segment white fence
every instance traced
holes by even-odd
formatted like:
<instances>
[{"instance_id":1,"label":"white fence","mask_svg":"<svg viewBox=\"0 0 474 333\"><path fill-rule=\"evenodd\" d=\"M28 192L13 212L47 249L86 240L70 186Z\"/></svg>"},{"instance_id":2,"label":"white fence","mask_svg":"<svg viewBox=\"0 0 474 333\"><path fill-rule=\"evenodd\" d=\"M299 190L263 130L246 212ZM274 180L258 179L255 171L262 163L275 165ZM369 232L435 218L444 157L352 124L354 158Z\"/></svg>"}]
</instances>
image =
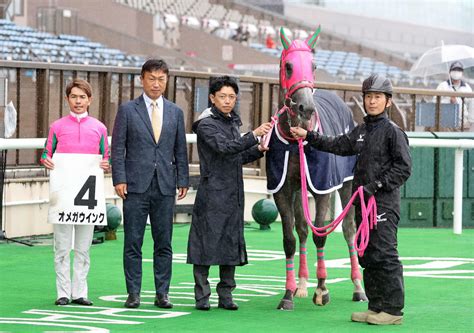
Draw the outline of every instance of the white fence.
<instances>
[{"instance_id":1,"label":"white fence","mask_svg":"<svg viewBox=\"0 0 474 333\"><path fill-rule=\"evenodd\" d=\"M411 138L409 140L410 146L417 147L450 148L455 150L454 173L454 205L453 228L453 232L456 234L462 234L462 217L463 169L463 158L464 150L469 149L474 149L474 140L466 139L437 139ZM0 150L29 149L40 149L44 147L45 139L0 139ZM192 134L186 134L188 143L196 143L196 135Z\"/></svg>"}]
</instances>

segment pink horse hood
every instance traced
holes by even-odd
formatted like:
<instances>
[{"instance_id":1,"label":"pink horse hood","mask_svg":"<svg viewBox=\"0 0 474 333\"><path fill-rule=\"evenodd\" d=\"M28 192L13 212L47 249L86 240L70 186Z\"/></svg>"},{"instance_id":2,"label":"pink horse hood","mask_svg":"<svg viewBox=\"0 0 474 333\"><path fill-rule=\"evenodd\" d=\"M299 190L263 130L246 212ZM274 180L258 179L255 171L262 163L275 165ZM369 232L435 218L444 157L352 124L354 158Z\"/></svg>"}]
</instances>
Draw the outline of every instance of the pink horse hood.
<instances>
[{"instance_id":1,"label":"pink horse hood","mask_svg":"<svg viewBox=\"0 0 474 333\"><path fill-rule=\"evenodd\" d=\"M280 80L284 89L290 91L302 81L313 83L313 68L312 64L313 56L311 49L305 41L298 40L294 40L288 50L282 50L282 59L285 59L285 63L296 63L300 65L292 67L293 72L290 78L287 78L286 73L286 67L281 65L280 74ZM305 52L293 52L295 51L307 51Z\"/></svg>"}]
</instances>

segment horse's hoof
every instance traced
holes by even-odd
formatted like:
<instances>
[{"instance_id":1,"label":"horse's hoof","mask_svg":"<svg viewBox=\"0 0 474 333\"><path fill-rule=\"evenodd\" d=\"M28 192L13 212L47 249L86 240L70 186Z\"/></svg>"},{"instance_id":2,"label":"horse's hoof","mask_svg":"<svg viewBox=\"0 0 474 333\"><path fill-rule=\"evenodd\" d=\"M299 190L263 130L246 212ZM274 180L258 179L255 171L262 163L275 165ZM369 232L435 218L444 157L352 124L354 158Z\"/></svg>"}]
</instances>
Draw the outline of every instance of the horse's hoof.
<instances>
[{"instance_id":1,"label":"horse's hoof","mask_svg":"<svg viewBox=\"0 0 474 333\"><path fill-rule=\"evenodd\" d=\"M354 292L353 294L352 301L357 302L366 302L368 301L368 297L367 299L365 292Z\"/></svg>"},{"instance_id":2,"label":"horse's hoof","mask_svg":"<svg viewBox=\"0 0 474 333\"><path fill-rule=\"evenodd\" d=\"M300 288L298 288L295 293L295 297L304 298L302 297L307 297L308 295L307 289L305 288L306 289Z\"/></svg>"},{"instance_id":3,"label":"horse's hoof","mask_svg":"<svg viewBox=\"0 0 474 333\"><path fill-rule=\"evenodd\" d=\"M314 304L319 306L323 306L329 303L330 301L329 290L322 291L320 290L316 290L313 296L313 302Z\"/></svg>"},{"instance_id":4,"label":"horse's hoof","mask_svg":"<svg viewBox=\"0 0 474 333\"><path fill-rule=\"evenodd\" d=\"M299 280L297 288L294 294L294 296L299 297L299 298L306 297L308 296L307 285L308 280L304 277L299 277Z\"/></svg>"},{"instance_id":5,"label":"horse's hoof","mask_svg":"<svg viewBox=\"0 0 474 333\"><path fill-rule=\"evenodd\" d=\"M294 308L294 304L292 300L284 299L282 299L279 304L277 308L277 309L282 310L286 310L286 311L295 309Z\"/></svg>"}]
</instances>

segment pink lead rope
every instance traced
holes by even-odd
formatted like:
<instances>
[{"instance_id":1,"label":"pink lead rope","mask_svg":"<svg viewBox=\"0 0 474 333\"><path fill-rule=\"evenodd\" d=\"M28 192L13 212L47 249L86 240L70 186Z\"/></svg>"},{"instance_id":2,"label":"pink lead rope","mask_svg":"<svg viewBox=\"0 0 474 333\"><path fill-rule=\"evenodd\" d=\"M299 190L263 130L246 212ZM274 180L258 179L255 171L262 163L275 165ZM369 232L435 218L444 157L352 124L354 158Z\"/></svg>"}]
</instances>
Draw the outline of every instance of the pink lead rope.
<instances>
[{"instance_id":1,"label":"pink lead rope","mask_svg":"<svg viewBox=\"0 0 474 333\"><path fill-rule=\"evenodd\" d=\"M321 237L326 236L333 232L343 220L349 211L353 202L359 194L361 206L362 221L356 233L354 241L354 247L360 256L362 257L368 245L370 230L377 226L377 208L375 198L374 196L370 197L367 204L365 203L363 187L362 185L354 193L346 206L340 215L333 221L327 225L320 228L313 226L310 214L305 169L305 164L303 140L298 138L300 164L301 190L303 208L305 219L308 225L314 234ZM268 147L272 132L281 114L286 111L287 107L285 105L271 117L271 129L263 139L262 146L264 147ZM317 127L319 124L318 120Z\"/></svg>"},{"instance_id":2,"label":"pink lead rope","mask_svg":"<svg viewBox=\"0 0 474 333\"><path fill-rule=\"evenodd\" d=\"M300 138L298 141L299 148L300 168L302 201L304 214L307 223L314 234L321 237L326 236L333 232L342 221L349 211L355 198L359 195L361 205L362 217L361 223L356 233L354 241L354 247L360 256L362 257L369 241L370 230L377 226L377 211L376 202L374 196L370 197L366 206L364 198L363 186L360 186L354 193L346 206L340 215L333 221L327 225L320 228L314 226L311 219L308 200L308 196L306 180L303 142Z\"/></svg>"}]
</instances>

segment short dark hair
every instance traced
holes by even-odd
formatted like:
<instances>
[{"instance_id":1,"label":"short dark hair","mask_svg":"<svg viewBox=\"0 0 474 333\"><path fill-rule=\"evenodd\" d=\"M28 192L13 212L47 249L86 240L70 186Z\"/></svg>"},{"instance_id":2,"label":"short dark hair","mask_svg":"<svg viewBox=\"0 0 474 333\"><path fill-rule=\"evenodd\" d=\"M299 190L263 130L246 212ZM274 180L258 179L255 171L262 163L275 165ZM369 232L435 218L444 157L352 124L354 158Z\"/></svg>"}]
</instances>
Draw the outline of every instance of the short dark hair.
<instances>
[{"instance_id":1,"label":"short dark hair","mask_svg":"<svg viewBox=\"0 0 474 333\"><path fill-rule=\"evenodd\" d=\"M215 93L219 91L225 86L232 87L234 91L237 95L239 92L239 88L236 80L233 78L229 76L222 76L220 77L215 77L210 79L209 94L215 95Z\"/></svg>"},{"instance_id":2,"label":"short dark hair","mask_svg":"<svg viewBox=\"0 0 474 333\"><path fill-rule=\"evenodd\" d=\"M76 78L74 80L67 84L65 91L66 97L69 97L70 94L72 89L76 87L84 91L89 98L92 97L92 88L89 82L85 80Z\"/></svg>"},{"instance_id":3,"label":"short dark hair","mask_svg":"<svg viewBox=\"0 0 474 333\"><path fill-rule=\"evenodd\" d=\"M145 72L151 72L159 70L163 71L168 77L169 73L169 68L167 64L164 60L160 59L148 59L142 66L141 73L141 77L144 77Z\"/></svg>"}]
</instances>

